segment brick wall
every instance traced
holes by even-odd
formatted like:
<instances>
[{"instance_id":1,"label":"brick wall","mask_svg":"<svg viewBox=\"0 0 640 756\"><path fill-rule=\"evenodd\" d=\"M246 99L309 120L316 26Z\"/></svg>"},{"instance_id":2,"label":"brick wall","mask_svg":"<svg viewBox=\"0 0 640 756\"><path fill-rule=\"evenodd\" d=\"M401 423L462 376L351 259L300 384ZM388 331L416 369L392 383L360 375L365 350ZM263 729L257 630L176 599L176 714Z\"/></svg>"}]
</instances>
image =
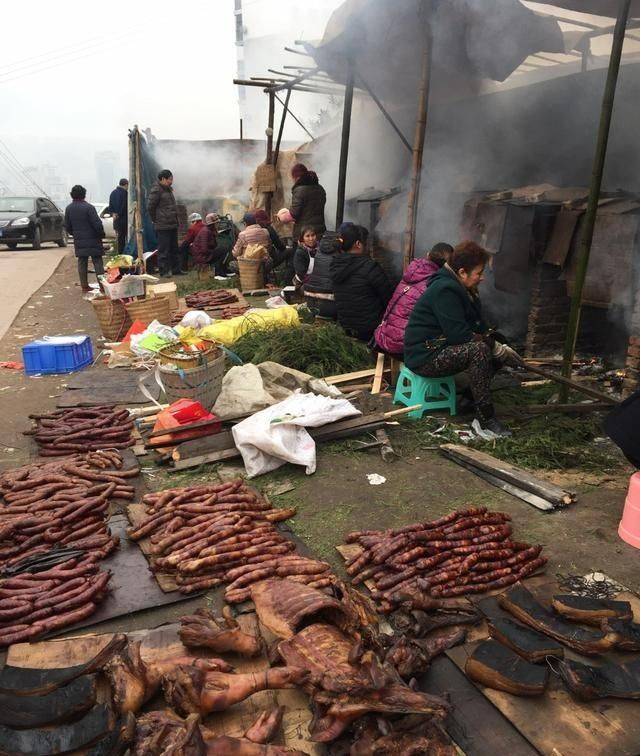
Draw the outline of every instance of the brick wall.
<instances>
[{"instance_id":1,"label":"brick wall","mask_svg":"<svg viewBox=\"0 0 640 756\"><path fill-rule=\"evenodd\" d=\"M566 282L560 279L561 269L554 265L539 264L534 271L532 286L526 343L526 356L533 357L556 353L563 348L566 331L570 302L567 292Z\"/></svg>"}]
</instances>

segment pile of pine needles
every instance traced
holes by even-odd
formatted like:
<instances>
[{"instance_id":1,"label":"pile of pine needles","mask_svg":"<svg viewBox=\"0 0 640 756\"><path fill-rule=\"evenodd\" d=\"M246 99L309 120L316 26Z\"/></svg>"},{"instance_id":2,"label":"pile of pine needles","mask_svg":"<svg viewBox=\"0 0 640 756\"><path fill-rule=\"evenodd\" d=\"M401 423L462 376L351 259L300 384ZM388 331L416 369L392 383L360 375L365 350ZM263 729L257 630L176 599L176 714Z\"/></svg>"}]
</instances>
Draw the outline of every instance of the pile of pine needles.
<instances>
[{"instance_id":1,"label":"pile of pine needles","mask_svg":"<svg viewBox=\"0 0 640 756\"><path fill-rule=\"evenodd\" d=\"M269 360L309 374L315 377L325 377L365 369L373 366L373 356L365 344L350 337L338 326L333 324L303 325L295 327L276 327L252 329L235 341L230 347L243 361L258 364Z\"/></svg>"}]
</instances>

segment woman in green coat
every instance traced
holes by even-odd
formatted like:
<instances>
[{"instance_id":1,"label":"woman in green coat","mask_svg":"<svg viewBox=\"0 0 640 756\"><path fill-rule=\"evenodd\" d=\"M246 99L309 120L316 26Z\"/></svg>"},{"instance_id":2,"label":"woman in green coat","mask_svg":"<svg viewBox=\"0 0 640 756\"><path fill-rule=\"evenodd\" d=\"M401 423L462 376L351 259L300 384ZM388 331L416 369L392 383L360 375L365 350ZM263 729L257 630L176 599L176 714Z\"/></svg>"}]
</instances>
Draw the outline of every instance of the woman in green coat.
<instances>
[{"instance_id":1,"label":"woman in green coat","mask_svg":"<svg viewBox=\"0 0 640 756\"><path fill-rule=\"evenodd\" d=\"M482 280L489 253L473 241L464 241L455 248L448 263L433 277L430 284L415 306L405 332L404 357L406 366L417 374L429 377L441 377L468 371L476 414L482 428L503 436L512 434L496 419L490 392L490 383L494 373L494 366L492 354L493 344L487 333L489 329L484 319L477 288Z\"/></svg>"}]
</instances>

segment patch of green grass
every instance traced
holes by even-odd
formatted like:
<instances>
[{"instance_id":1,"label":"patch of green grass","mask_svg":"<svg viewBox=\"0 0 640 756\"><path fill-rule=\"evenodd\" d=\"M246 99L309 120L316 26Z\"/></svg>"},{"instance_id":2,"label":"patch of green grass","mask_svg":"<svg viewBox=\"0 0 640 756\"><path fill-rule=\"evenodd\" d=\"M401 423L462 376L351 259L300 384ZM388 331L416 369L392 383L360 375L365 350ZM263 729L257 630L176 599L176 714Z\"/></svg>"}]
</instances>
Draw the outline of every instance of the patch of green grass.
<instances>
[{"instance_id":1,"label":"patch of green grass","mask_svg":"<svg viewBox=\"0 0 640 756\"><path fill-rule=\"evenodd\" d=\"M211 290L225 288L238 288L239 284L239 277L235 276L224 281L217 281L212 277L206 280L199 279L196 271L191 271L185 275L176 279L177 296L180 298L192 293L199 291Z\"/></svg>"}]
</instances>

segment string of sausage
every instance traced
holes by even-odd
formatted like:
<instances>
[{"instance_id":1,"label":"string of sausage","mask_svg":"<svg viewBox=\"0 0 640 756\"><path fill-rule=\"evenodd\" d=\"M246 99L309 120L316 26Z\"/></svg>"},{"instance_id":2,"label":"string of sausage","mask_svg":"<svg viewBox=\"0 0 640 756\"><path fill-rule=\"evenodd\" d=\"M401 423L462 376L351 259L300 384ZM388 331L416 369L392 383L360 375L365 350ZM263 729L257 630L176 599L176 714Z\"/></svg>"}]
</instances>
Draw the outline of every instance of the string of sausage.
<instances>
[{"instance_id":1,"label":"string of sausage","mask_svg":"<svg viewBox=\"0 0 640 756\"><path fill-rule=\"evenodd\" d=\"M136 540L149 537L151 545L151 570L174 575L180 592L189 593L206 589L226 583L225 598L230 604L248 600L252 583L271 577L287 577L319 588L330 583L330 566L325 562L303 557L295 553L295 544L286 538L273 524L295 516L296 508L277 510L238 479L223 484L172 489L143 496L147 517L128 530L129 539Z\"/></svg>"},{"instance_id":2,"label":"string of sausage","mask_svg":"<svg viewBox=\"0 0 640 756\"><path fill-rule=\"evenodd\" d=\"M483 592L511 584L544 566L546 559L540 556L543 547L511 541L512 529L509 514L489 511L483 507L452 512L440 518L385 531L370 530L353 532L347 536L347 543L358 544L362 549L346 562L346 569L354 584L371 581L373 597L381 612L390 612L400 604L418 607L425 596L440 598Z\"/></svg>"}]
</instances>

